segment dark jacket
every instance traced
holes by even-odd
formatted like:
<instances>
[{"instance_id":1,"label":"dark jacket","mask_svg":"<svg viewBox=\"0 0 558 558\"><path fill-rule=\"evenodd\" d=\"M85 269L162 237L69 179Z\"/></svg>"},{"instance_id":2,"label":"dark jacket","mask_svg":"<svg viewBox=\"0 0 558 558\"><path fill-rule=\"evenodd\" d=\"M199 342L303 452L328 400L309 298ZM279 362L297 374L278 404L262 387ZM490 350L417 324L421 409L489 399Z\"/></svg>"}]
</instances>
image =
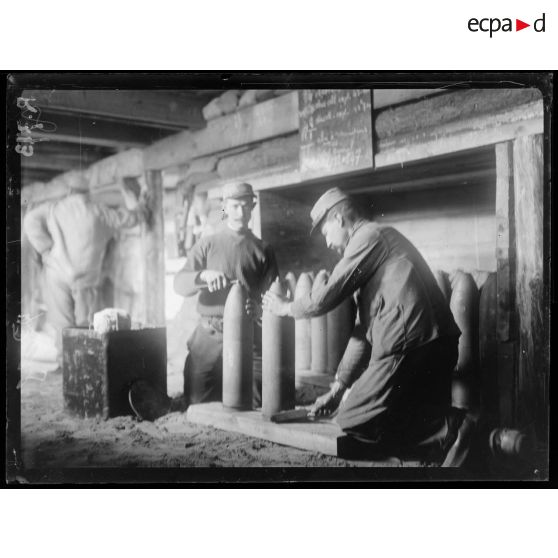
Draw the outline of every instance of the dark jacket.
<instances>
[{"instance_id":1,"label":"dark jacket","mask_svg":"<svg viewBox=\"0 0 558 558\"><path fill-rule=\"evenodd\" d=\"M349 345L351 354L343 360L338 373L339 380L350 386L366 366L368 359L378 360L393 354L402 354L444 336L459 336L460 332L454 320L448 305L428 265L413 244L394 228L380 225L369 221L361 220L354 225L342 258L335 267L327 283L313 290L311 294L294 302L292 306L292 313L295 318L309 317L323 314L334 308L344 299L357 291L359 318Z\"/></svg>"}]
</instances>

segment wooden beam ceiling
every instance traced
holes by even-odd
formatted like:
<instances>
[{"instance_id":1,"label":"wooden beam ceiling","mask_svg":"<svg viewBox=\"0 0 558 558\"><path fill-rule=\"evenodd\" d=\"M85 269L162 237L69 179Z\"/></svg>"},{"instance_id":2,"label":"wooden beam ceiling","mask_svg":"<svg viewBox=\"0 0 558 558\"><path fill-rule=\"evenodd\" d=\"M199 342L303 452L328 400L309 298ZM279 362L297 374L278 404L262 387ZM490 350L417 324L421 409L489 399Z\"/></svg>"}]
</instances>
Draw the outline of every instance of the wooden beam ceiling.
<instances>
[{"instance_id":1,"label":"wooden beam ceiling","mask_svg":"<svg viewBox=\"0 0 558 558\"><path fill-rule=\"evenodd\" d=\"M33 130L32 135L35 139L47 142L60 142L107 147L119 150L145 146L176 132L174 129L141 125L125 122L121 122L79 113L68 114L46 111L42 111L40 118L44 126L44 131Z\"/></svg>"},{"instance_id":2,"label":"wooden beam ceiling","mask_svg":"<svg viewBox=\"0 0 558 558\"><path fill-rule=\"evenodd\" d=\"M141 148L182 130L196 130L206 125L201 110L213 97L219 95L220 91L158 90L102 90L98 89L74 90L37 89L23 91L22 96L32 99L30 105L39 109L36 113L26 112L27 125L39 123L43 125L42 129L32 127L33 155L29 157L21 157L22 179L23 186L35 181L48 181L58 174L75 169L86 168L95 162L117 152L133 148Z\"/></svg>"},{"instance_id":3,"label":"wooden beam ceiling","mask_svg":"<svg viewBox=\"0 0 558 558\"><path fill-rule=\"evenodd\" d=\"M98 90L94 89L78 90L54 90L41 89L37 90L25 90L23 96L34 99L33 105L45 111L72 114L76 113L121 120L177 130L202 128L206 124L201 110L211 97L179 91L165 90Z\"/></svg>"}]
</instances>

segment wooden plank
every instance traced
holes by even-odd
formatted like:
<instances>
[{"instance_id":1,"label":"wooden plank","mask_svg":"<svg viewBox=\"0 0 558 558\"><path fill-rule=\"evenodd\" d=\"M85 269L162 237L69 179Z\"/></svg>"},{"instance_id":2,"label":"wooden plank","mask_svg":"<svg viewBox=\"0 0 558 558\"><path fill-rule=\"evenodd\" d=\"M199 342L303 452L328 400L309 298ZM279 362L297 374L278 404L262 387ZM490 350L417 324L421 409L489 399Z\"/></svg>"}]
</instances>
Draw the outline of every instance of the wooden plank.
<instances>
[{"instance_id":1,"label":"wooden plank","mask_svg":"<svg viewBox=\"0 0 558 558\"><path fill-rule=\"evenodd\" d=\"M186 414L187 421L262 439L279 444L351 460L352 464L359 466L378 467L417 467L425 464L415 456L403 456L395 457L377 453L370 444L363 443L343 434L339 427L332 420L322 419L313 421L278 423L265 420L260 411L238 411L225 408L218 402L190 405Z\"/></svg>"},{"instance_id":2,"label":"wooden plank","mask_svg":"<svg viewBox=\"0 0 558 558\"><path fill-rule=\"evenodd\" d=\"M377 141L378 151L373 162L376 168L401 164L425 158L442 155L458 151L476 148L510 140L519 137L543 133L543 104L542 100L508 110L502 110L492 115L474 116L435 126L411 133L385 139Z\"/></svg>"},{"instance_id":3,"label":"wooden plank","mask_svg":"<svg viewBox=\"0 0 558 558\"><path fill-rule=\"evenodd\" d=\"M165 306L164 302L165 282L164 249L163 197L162 176L161 171L152 170L146 172L146 181L152 198L152 213L150 222L142 224L142 235L144 270L144 303L146 323L151 326L165 325Z\"/></svg>"},{"instance_id":4,"label":"wooden plank","mask_svg":"<svg viewBox=\"0 0 558 558\"><path fill-rule=\"evenodd\" d=\"M39 140L43 143L56 143L61 142L73 144L102 146L119 149L126 149L136 147L144 147L158 140L163 136L176 132L175 128L157 127L146 126L136 123L118 122L80 113L69 114L42 112L40 118L45 122L44 131L35 129L30 133L34 139Z\"/></svg>"},{"instance_id":5,"label":"wooden plank","mask_svg":"<svg viewBox=\"0 0 558 558\"><path fill-rule=\"evenodd\" d=\"M143 163L143 152L139 149L130 149L105 158L91 165L88 169L84 171L89 181L89 186L91 190L113 184L124 177L139 177L143 175L144 168Z\"/></svg>"},{"instance_id":6,"label":"wooden plank","mask_svg":"<svg viewBox=\"0 0 558 558\"><path fill-rule=\"evenodd\" d=\"M60 171L56 170L37 169L21 168L21 182L25 188L35 182L47 182L53 179Z\"/></svg>"},{"instance_id":7,"label":"wooden plank","mask_svg":"<svg viewBox=\"0 0 558 558\"><path fill-rule=\"evenodd\" d=\"M509 263L512 255L509 248L514 244L513 231L513 209L514 205L513 188L513 166L512 145L511 141L495 145L496 163L496 224L497 228L496 245L497 275L497 303L498 307L497 322L498 339L502 342L510 341L510 331L512 316L512 298L513 294L512 279L513 262Z\"/></svg>"},{"instance_id":8,"label":"wooden plank","mask_svg":"<svg viewBox=\"0 0 558 558\"><path fill-rule=\"evenodd\" d=\"M495 114L511 110L516 107L523 106L542 100L541 92L535 88L493 89L476 89L449 90L443 94L376 112L374 125L375 133L380 142L400 136L406 136L451 123L468 120L474 117L481 117L486 121L490 121Z\"/></svg>"},{"instance_id":9,"label":"wooden plank","mask_svg":"<svg viewBox=\"0 0 558 558\"><path fill-rule=\"evenodd\" d=\"M306 450L318 452L334 456L338 456L338 440L345 436L337 425L330 420L322 420L310 422L292 423L275 423L265 420L260 411L238 411L224 408L220 402L190 405L187 411L187 420L194 423L212 426L216 428L239 433Z\"/></svg>"},{"instance_id":10,"label":"wooden plank","mask_svg":"<svg viewBox=\"0 0 558 558\"><path fill-rule=\"evenodd\" d=\"M373 101L373 108L376 110L390 106L419 99L441 93L445 91L444 89L374 89L372 97Z\"/></svg>"},{"instance_id":11,"label":"wooden plank","mask_svg":"<svg viewBox=\"0 0 558 558\"><path fill-rule=\"evenodd\" d=\"M160 125L176 129L188 128L201 128L204 124L202 109L203 105L207 103L207 99L196 95L188 96L185 91L159 90L140 90L112 89L108 90L98 89L77 89L69 90L42 89L38 90L26 90L21 94L25 97L35 99L33 106L46 109L51 113L77 113L116 118L120 120L125 119L150 125Z\"/></svg>"},{"instance_id":12,"label":"wooden plank","mask_svg":"<svg viewBox=\"0 0 558 558\"><path fill-rule=\"evenodd\" d=\"M58 153L41 153L40 148L35 148L33 156L22 158L22 169L34 169L57 170L61 173L68 170L80 170L86 168L100 159L105 156L89 151L84 151L80 154L68 153L62 151Z\"/></svg>"},{"instance_id":13,"label":"wooden plank","mask_svg":"<svg viewBox=\"0 0 558 558\"><path fill-rule=\"evenodd\" d=\"M498 343L497 354L497 379L499 395L499 399L498 403L500 423L507 427L516 425L515 413L516 373L516 365L517 343L510 341Z\"/></svg>"},{"instance_id":14,"label":"wooden plank","mask_svg":"<svg viewBox=\"0 0 558 558\"><path fill-rule=\"evenodd\" d=\"M205 129L194 132L183 132L162 140L145 149L145 162L146 168L160 169L179 164L185 163L196 157L224 151L243 145L249 144L298 131L298 96L296 91L246 108L238 112L211 120Z\"/></svg>"},{"instance_id":15,"label":"wooden plank","mask_svg":"<svg viewBox=\"0 0 558 558\"><path fill-rule=\"evenodd\" d=\"M516 275L515 279L517 311L519 335L518 387L517 401L518 407L518 418L521 424L526 425L535 423L539 433L546 429L548 418L548 401L546 395L546 386L548 379L548 370L545 356L548 350L547 332L548 308L545 304L544 265L543 170L543 140L542 135L520 137L514 140L513 149L514 173L514 208L516 248Z\"/></svg>"},{"instance_id":16,"label":"wooden plank","mask_svg":"<svg viewBox=\"0 0 558 558\"><path fill-rule=\"evenodd\" d=\"M221 158L217 166L218 174L224 179L242 178L255 174L260 174L267 169L271 170L275 173L298 168L299 160L300 139L298 134L292 135L266 141L259 144L253 149Z\"/></svg>"},{"instance_id":17,"label":"wooden plank","mask_svg":"<svg viewBox=\"0 0 558 558\"><path fill-rule=\"evenodd\" d=\"M514 298L515 242L514 219L513 148L512 142L505 142L495 145L496 165L496 232L497 298L496 323L497 345L497 373L499 418L502 425L515 425L515 396L517 372L515 355L517 334L514 322Z\"/></svg>"}]
</instances>

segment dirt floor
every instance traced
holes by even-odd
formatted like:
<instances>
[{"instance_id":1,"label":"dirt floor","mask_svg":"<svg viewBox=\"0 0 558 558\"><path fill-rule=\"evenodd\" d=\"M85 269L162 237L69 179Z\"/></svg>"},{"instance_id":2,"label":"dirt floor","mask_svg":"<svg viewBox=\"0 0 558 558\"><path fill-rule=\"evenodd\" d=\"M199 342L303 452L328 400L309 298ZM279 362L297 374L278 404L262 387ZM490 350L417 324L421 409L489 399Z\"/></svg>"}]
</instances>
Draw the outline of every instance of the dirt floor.
<instances>
[{"instance_id":1,"label":"dirt floor","mask_svg":"<svg viewBox=\"0 0 558 558\"><path fill-rule=\"evenodd\" d=\"M36 371L23 376L21 386L21 421L23 461L25 468L53 469L83 467L263 467L342 467L357 466L362 463L351 462L320 454L279 445L263 440L199 425L187 423L184 411L172 412L153 422L139 421L130 415L107 420L74 418L63 411L62 378L61 373L40 373ZM298 391L298 402L305 403L312 401L320 389L307 388Z\"/></svg>"},{"instance_id":2,"label":"dirt floor","mask_svg":"<svg viewBox=\"0 0 558 558\"><path fill-rule=\"evenodd\" d=\"M22 339L21 388L21 435L23 469L48 469L54 471L81 468L123 468L262 467L412 467L433 465L392 458L378 462L362 461L348 461L317 453L280 445L265 440L220 430L211 427L189 423L186 419L181 396L182 380L182 366L168 366L168 394L173 400L173 411L153 422L139 421L134 416L124 416L106 420L98 418L82 419L67 414L64 410L61 373L54 371L57 367L54 348L50 345L47 337L36 334ZM327 389L305 385L297 390L297 405L308 405ZM546 477L541 468L537 477Z\"/></svg>"},{"instance_id":3,"label":"dirt floor","mask_svg":"<svg viewBox=\"0 0 558 558\"><path fill-rule=\"evenodd\" d=\"M22 340L21 389L21 426L22 458L25 469L57 469L87 467L164 467L168 468L193 467L341 467L362 466L363 462L352 462L317 453L280 445L260 439L187 422L181 399L183 354L171 350L167 377L168 393L176 410L153 422L139 421L130 415L107 420L77 418L64 412L61 372L56 372L56 351L49 335L26 330ZM312 403L326 388L304 386L297 389L297 404L304 405ZM401 466L401 461L383 462L382 466Z\"/></svg>"}]
</instances>

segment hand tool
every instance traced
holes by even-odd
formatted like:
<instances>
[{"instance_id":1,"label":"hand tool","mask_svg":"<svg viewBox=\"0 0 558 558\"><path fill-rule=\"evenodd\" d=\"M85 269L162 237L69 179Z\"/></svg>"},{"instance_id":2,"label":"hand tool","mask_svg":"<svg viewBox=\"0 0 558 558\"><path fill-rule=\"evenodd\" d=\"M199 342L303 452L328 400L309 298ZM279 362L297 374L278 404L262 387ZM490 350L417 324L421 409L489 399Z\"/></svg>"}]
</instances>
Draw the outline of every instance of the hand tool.
<instances>
[{"instance_id":1,"label":"hand tool","mask_svg":"<svg viewBox=\"0 0 558 558\"><path fill-rule=\"evenodd\" d=\"M309 420L313 420L313 417L309 415L310 409L306 408L300 408L291 410L281 411L270 416L270 420L275 423L294 422L304 422Z\"/></svg>"}]
</instances>

